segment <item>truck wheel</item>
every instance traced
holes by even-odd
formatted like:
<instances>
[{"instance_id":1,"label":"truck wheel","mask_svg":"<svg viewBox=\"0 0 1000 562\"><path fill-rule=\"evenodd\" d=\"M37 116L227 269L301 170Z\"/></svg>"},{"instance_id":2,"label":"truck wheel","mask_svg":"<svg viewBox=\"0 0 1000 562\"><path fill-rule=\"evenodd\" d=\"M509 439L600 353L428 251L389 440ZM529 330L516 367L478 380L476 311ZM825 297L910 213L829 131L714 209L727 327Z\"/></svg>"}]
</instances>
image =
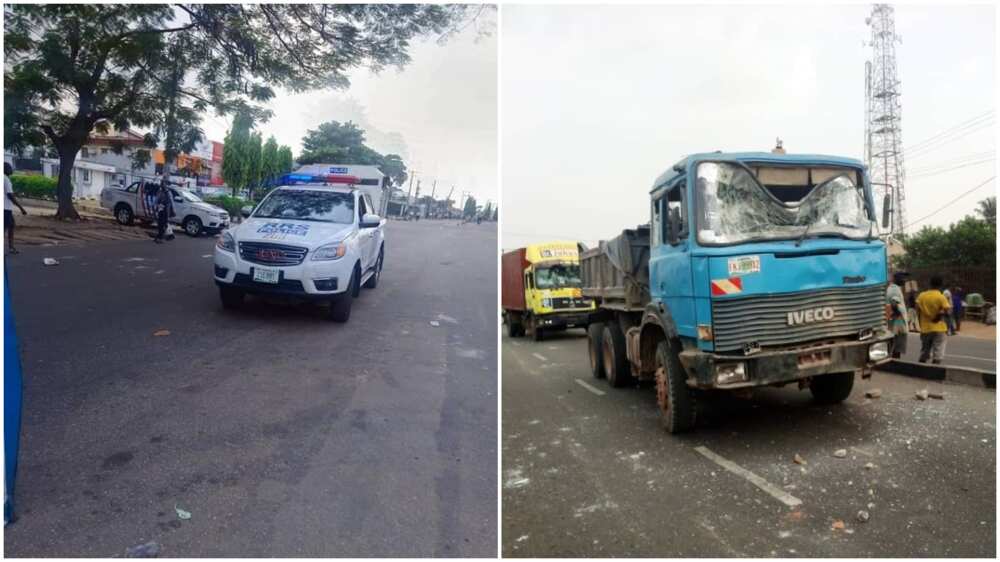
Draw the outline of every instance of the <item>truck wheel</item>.
<instances>
[{"instance_id":1,"label":"truck wheel","mask_svg":"<svg viewBox=\"0 0 1000 562\"><path fill-rule=\"evenodd\" d=\"M602 340L602 360L605 374L612 387L618 388L623 387L633 382L630 365L627 358L625 338L616 322L604 324Z\"/></svg>"},{"instance_id":2,"label":"truck wheel","mask_svg":"<svg viewBox=\"0 0 1000 562\"><path fill-rule=\"evenodd\" d=\"M833 404L842 402L850 395L853 388L854 380L854 372L829 374L813 377L810 383L810 390L816 402L822 404Z\"/></svg>"},{"instance_id":3,"label":"truck wheel","mask_svg":"<svg viewBox=\"0 0 1000 562\"><path fill-rule=\"evenodd\" d=\"M604 323L592 323L587 326L588 344L588 351L590 362L591 371L594 378L603 379L606 375L604 370L602 342Z\"/></svg>"},{"instance_id":4,"label":"truck wheel","mask_svg":"<svg viewBox=\"0 0 1000 562\"><path fill-rule=\"evenodd\" d=\"M531 332L533 341L539 342L544 339L544 332L542 328L537 324L537 321L532 320L532 328Z\"/></svg>"},{"instance_id":5,"label":"truck wheel","mask_svg":"<svg viewBox=\"0 0 1000 562\"><path fill-rule=\"evenodd\" d=\"M231 287L220 286L220 297L223 307L230 310L240 308L244 302L245 293L241 290Z\"/></svg>"},{"instance_id":6,"label":"truck wheel","mask_svg":"<svg viewBox=\"0 0 1000 562\"><path fill-rule=\"evenodd\" d=\"M351 312L352 304L356 294L356 285L358 282L357 270L351 277L349 286L343 293L330 303L330 308L328 317L331 321L339 323L345 323L349 320Z\"/></svg>"},{"instance_id":7,"label":"truck wheel","mask_svg":"<svg viewBox=\"0 0 1000 562\"><path fill-rule=\"evenodd\" d=\"M508 336L512 338L519 337L524 335L524 328L518 316L509 314L507 316Z\"/></svg>"},{"instance_id":8,"label":"truck wheel","mask_svg":"<svg viewBox=\"0 0 1000 562\"><path fill-rule=\"evenodd\" d=\"M384 252L384 248L380 248L380 250L373 275L367 280L363 286L368 289L375 289L377 286L380 278L383 265Z\"/></svg>"},{"instance_id":9,"label":"truck wheel","mask_svg":"<svg viewBox=\"0 0 1000 562\"><path fill-rule=\"evenodd\" d=\"M197 217L193 216L189 216L184 219L182 226L186 234L192 237L196 237L203 231L203 225L201 220Z\"/></svg>"},{"instance_id":10,"label":"truck wheel","mask_svg":"<svg viewBox=\"0 0 1000 562\"><path fill-rule=\"evenodd\" d=\"M656 380L657 402L663 427L670 433L675 434L690 430L694 427L696 419L696 401L692 390L686 385L686 375L678 357L671 349L669 344L664 341L658 344L656 352Z\"/></svg>"},{"instance_id":11,"label":"truck wheel","mask_svg":"<svg viewBox=\"0 0 1000 562\"><path fill-rule=\"evenodd\" d=\"M115 218L121 225L130 226L134 223L134 213L128 205L124 203L120 203L115 208Z\"/></svg>"}]
</instances>

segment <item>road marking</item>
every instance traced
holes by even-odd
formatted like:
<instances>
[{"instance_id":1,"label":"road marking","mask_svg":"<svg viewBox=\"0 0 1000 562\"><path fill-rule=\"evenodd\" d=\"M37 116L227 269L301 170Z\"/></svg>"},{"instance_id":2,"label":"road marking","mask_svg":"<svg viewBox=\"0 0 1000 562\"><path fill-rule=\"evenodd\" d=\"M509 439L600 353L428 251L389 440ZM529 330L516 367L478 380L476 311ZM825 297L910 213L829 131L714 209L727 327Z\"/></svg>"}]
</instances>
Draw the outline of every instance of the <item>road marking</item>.
<instances>
[{"instance_id":1,"label":"road marking","mask_svg":"<svg viewBox=\"0 0 1000 562\"><path fill-rule=\"evenodd\" d=\"M989 362L995 363L997 361L994 359L984 358L972 356L946 354L944 358L959 358Z\"/></svg>"},{"instance_id":2,"label":"road marking","mask_svg":"<svg viewBox=\"0 0 1000 562\"><path fill-rule=\"evenodd\" d=\"M707 447L699 446L694 449L701 454L727 470L735 474L744 478L782 503L790 507L794 507L802 504L802 501L770 483L753 473L743 468L737 464L722 457L711 451Z\"/></svg>"},{"instance_id":3,"label":"road marking","mask_svg":"<svg viewBox=\"0 0 1000 562\"><path fill-rule=\"evenodd\" d=\"M548 359L540 354L538 353L532 353L532 355L541 361L546 362L548 361Z\"/></svg>"},{"instance_id":4,"label":"road marking","mask_svg":"<svg viewBox=\"0 0 1000 562\"><path fill-rule=\"evenodd\" d=\"M591 385L580 379L574 379L576 383L593 393L599 396L605 395L605 392L596 388Z\"/></svg>"}]
</instances>

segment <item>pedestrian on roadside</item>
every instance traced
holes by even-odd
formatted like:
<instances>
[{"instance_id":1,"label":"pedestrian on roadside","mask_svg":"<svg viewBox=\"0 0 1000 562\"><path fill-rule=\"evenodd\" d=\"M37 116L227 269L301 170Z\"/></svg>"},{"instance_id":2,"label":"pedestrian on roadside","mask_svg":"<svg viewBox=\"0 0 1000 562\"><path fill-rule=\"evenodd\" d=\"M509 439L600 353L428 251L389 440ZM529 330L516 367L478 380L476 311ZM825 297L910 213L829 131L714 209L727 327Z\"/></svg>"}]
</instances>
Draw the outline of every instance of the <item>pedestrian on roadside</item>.
<instances>
[{"instance_id":1,"label":"pedestrian on roadside","mask_svg":"<svg viewBox=\"0 0 1000 562\"><path fill-rule=\"evenodd\" d=\"M907 310L902 288L905 283L906 272L896 271L893 276L893 281L887 288L886 293L887 305L889 309L889 317L888 321L890 331L893 335L892 358L899 359L906 353L908 333Z\"/></svg>"},{"instance_id":2,"label":"pedestrian on roadside","mask_svg":"<svg viewBox=\"0 0 1000 562\"><path fill-rule=\"evenodd\" d=\"M949 310L945 317L945 321L948 329L947 333L950 337L955 334L954 323L953 317L951 313L952 299L952 294L949 288L946 287L942 292L943 295L949 304Z\"/></svg>"},{"instance_id":3,"label":"pedestrian on roadside","mask_svg":"<svg viewBox=\"0 0 1000 562\"><path fill-rule=\"evenodd\" d=\"M9 254L18 254L19 252L14 246L14 235L15 223L13 211L14 207L18 207L23 215L28 215L25 209L15 197L12 184L10 177L13 173L13 169L10 163L4 162L4 187L5 191L4 208L4 232L7 239L8 251Z\"/></svg>"},{"instance_id":4,"label":"pedestrian on roadside","mask_svg":"<svg viewBox=\"0 0 1000 562\"><path fill-rule=\"evenodd\" d=\"M909 331L919 333L919 325L918 316L916 308L917 289L914 281L910 281L906 283L904 290L906 297L907 316Z\"/></svg>"},{"instance_id":5,"label":"pedestrian on roadside","mask_svg":"<svg viewBox=\"0 0 1000 562\"><path fill-rule=\"evenodd\" d=\"M155 208L157 224L157 234L153 241L158 244L162 243L166 236L169 218L175 214L173 210L172 201L168 187L164 184L161 184L155 200Z\"/></svg>"},{"instance_id":6,"label":"pedestrian on roadside","mask_svg":"<svg viewBox=\"0 0 1000 562\"><path fill-rule=\"evenodd\" d=\"M952 292L952 316L954 323L954 332L960 332L962 319L964 314L964 307L963 305L964 291L960 286L955 286Z\"/></svg>"},{"instance_id":7,"label":"pedestrian on roadside","mask_svg":"<svg viewBox=\"0 0 1000 562\"><path fill-rule=\"evenodd\" d=\"M919 359L919 363L925 363L930 359L933 364L940 364L945 350L946 336L948 329L945 319L946 314L950 311L951 303L944 296L941 290L944 284L940 275L933 275L930 281L931 288L920 293L916 301L916 306L918 311L921 336L921 351Z\"/></svg>"}]
</instances>

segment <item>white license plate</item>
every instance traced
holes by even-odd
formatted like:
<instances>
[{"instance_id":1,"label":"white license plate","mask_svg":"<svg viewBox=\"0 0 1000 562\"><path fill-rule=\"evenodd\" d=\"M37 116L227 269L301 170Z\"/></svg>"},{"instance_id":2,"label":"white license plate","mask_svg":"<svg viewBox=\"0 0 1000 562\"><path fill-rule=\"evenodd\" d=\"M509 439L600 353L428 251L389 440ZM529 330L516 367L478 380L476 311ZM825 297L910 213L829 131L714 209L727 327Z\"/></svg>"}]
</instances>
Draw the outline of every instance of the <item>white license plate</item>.
<instances>
[{"instance_id":1,"label":"white license plate","mask_svg":"<svg viewBox=\"0 0 1000 562\"><path fill-rule=\"evenodd\" d=\"M253 280L257 282L276 284L279 282L279 276L280 270L275 269L255 267L254 269Z\"/></svg>"}]
</instances>

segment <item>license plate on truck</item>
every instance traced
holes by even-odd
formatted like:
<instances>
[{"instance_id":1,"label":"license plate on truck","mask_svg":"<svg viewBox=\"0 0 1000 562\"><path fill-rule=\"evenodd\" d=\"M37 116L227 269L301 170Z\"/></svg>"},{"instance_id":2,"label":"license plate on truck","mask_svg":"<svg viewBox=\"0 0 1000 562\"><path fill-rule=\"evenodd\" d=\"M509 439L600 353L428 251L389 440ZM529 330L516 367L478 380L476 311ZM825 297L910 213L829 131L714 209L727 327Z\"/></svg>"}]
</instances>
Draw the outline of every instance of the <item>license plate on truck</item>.
<instances>
[{"instance_id":1,"label":"license plate on truck","mask_svg":"<svg viewBox=\"0 0 1000 562\"><path fill-rule=\"evenodd\" d=\"M273 284L277 284L279 281L280 270L276 269L254 267L253 279L255 282L259 282Z\"/></svg>"}]
</instances>

